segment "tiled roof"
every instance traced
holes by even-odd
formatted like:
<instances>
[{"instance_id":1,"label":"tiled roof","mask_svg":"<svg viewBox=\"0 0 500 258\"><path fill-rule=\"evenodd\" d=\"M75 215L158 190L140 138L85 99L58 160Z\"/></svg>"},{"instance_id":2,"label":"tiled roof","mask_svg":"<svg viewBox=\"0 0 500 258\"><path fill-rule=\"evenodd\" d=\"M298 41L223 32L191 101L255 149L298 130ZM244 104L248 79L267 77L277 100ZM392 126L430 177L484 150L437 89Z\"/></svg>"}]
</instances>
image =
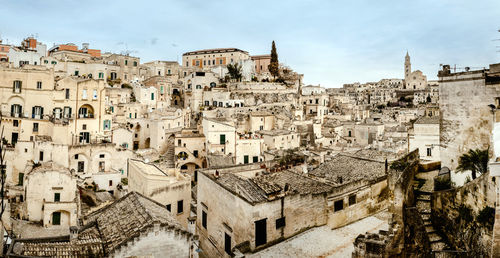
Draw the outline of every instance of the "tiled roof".
<instances>
[{"instance_id":1,"label":"tiled roof","mask_svg":"<svg viewBox=\"0 0 500 258\"><path fill-rule=\"evenodd\" d=\"M175 227L181 229L182 227L164 206L136 192L132 192L108 206L94 212L85 217L86 222L96 221L99 227L106 250L113 250L120 245L125 243L137 236L139 236L141 231L146 228L153 226L154 222Z\"/></svg>"},{"instance_id":2,"label":"tiled roof","mask_svg":"<svg viewBox=\"0 0 500 258\"><path fill-rule=\"evenodd\" d=\"M346 154L338 154L329 161L322 164L317 168L309 173L313 175L325 179L333 185L338 186L352 182L362 180L373 180L385 176L385 164L384 162L367 159L358 157L350 156Z\"/></svg>"},{"instance_id":3,"label":"tiled roof","mask_svg":"<svg viewBox=\"0 0 500 258\"><path fill-rule=\"evenodd\" d=\"M85 229L78 235L78 239L71 242L69 240L69 236L50 238L14 240L11 254L15 255L43 257L100 257L104 256L103 244L96 226L92 226L86 229Z\"/></svg>"},{"instance_id":4,"label":"tiled roof","mask_svg":"<svg viewBox=\"0 0 500 258\"><path fill-rule=\"evenodd\" d=\"M131 192L113 203L90 214L85 217L84 221L86 225L79 234L76 240L70 241L69 236L65 236L56 238L22 239L14 240L14 245L9 252L12 256L39 256L74 257L102 257L139 236L141 232L145 231L150 228L155 224L168 227L174 230L179 230L189 235L164 206L136 192Z\"/></svg>"},{"instance_id":5,"label":"tiled roof","mask_svg":"<svg viewBox=\"0 0 500 258\"><path fill-rule=\"evenodd\" d=\"M414 123L417 124L439 124L440 122L440 121L439 117L435 116L433 117L423 116L425 117L421 117Z\"/></svg>"},{"instance_id":6,"label":"tiled roof","mask_svg":"<svg viewBox=\"0 0 500 258\"><path fill-rule=\"evenodd\" d=\"M223 173L217 178L214 179L222 186L233 193L239 196L248 202L253 204L268 201L274 200L276 196L281 193L286 195L299 194L318 194L327 192L333 187L330 185L319 181L304 174L290 170L286 170L282 171L266 173L252 178L249 178L231 173ZM288 185L288 190L284 193L285 185Z\"/></svg>"}]
</instances>

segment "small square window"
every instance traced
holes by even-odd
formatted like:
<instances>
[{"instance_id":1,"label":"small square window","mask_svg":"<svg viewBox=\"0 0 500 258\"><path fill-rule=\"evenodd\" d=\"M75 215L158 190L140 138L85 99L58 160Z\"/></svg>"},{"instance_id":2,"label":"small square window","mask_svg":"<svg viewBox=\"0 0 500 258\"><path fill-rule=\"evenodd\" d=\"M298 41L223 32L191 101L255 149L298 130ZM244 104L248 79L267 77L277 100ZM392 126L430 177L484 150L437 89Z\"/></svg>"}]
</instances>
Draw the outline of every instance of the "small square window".
<instances>
[{"instance_id":1,"label":"small square window","mask_svg":"<svg viewBox=\"0 0 500 258\"><path fill-rule=\"evenodd\" d=\"M278 229L284 227L285 227L286 223L285 221L285 217L281 217L283 218L276 219L276 229Z\"/></svg>"},{"instance_id":2,"label":"small square window","mask_svg":"<svg viewBox=\"0 0 500 258\"><path fill-rule=\"evenodd\" d=\"M101 154L100 153L99 158L105 158L105 154Z\"/></svg>"},{"instance_id":3,"label":"small square window","mask_svg":"<svg viewBox=\"0 0 500 258\"><path fill-rule=\"evenodd\" d=\"M19 125L19 121L17 120L13 120L13 125L14 127L18 127Z\"/></svg>"},{"instance_id":4,"label":"small square window","mask_svg":"<svg viewBox=\"0 0 500 258\"><path fill-rule=\"evenodd\" d=\"M342 210L343 210L344 206L343 208L344 205L343 200L344 199L336 201L334 203L334 212L336 212Z\"/></svg>"},{"instance_id":5,"label":"small square window","mask_svg":"<svg viewBox=\"0 0 500 258\"><path fill-rule=\"evenodd\" d=\"M356 204L356 195L354 194L352 195L350 195L349 198L349 206Z\"/></svg>"}]
</instances>

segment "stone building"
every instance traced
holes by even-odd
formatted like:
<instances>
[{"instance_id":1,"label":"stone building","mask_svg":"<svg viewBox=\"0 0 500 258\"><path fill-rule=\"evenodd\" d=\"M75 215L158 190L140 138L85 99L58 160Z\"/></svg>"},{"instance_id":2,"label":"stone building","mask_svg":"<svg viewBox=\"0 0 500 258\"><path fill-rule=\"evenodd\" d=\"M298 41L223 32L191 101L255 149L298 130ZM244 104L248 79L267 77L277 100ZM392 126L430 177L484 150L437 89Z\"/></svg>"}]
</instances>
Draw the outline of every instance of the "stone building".
<instances>
[{"instance_id":1,"label":"stone building","mask_svg":"<svg viewBox=\"0 0 500 258\"><path fill-rule=\"evenodd\" d=\"M25 195L25 199L24 206L26 213L20 216L30 221L39 222L45 227L51 227L68 228L77 225L77 218L80 214L79 203L79 196L77 192L76 178L72 175L68 169L56 165L52 163L45 163L40 166L34 168L25 177L24 189Z\"/></svg>"},{"instance_id":2,"label":"stone building","mask_svg":"<svg viewBox=\"0 0 500 258\"><path fill-rule=\"evenodd\" d=\"M405 77L403 86L402 90L422 90L426 88L427 86L427 77L419 70L413 71L412 73L411 66L410 57L407 51L405 58Z\"/></svg>"},{"instance_id":3,"label":"stone building","mask_svg":"<svg viewBox=\"0 0 500 258\"><path fill-rule=\"evenodd\" d=\"M83 227L71 227L69 235L57 237L33 239L14 239L7 253L7 257L40 257L44 256L59 257L69 256L78 257L133 257L137 256L158 257L198 257L197 248L198 237L187 231L180 225L164 206L136 192L131 192L113 203L87 215L83 219Z\"/></svg>"},{"instance_id":4,"label":"stone building","mask_svg":"<svg viewBox=\"0 0 500 258\"><path fill-rule=\"evenodd\" d=\"M192 177L192 180L196 181L194 171L200 168L204 168L207 166L206 155L206 148L205 137L199 130L189 129L184 129L176 134L174 142L175 144L175 167L188 174Z\"/></svg>"},{"instance_id":5,"label":"stone building","mask_svg":"<svg viewBox=\"0 0 500 258\"><path fill-rule=\"evenodd\" d=\"M188 217L190 216L191 194L191 180L189 176L181 173L174 169L162 170L155 165L138 160L132 159L128 159L128 187L130 191L134 191L142 194L150 198L163 205L184 228L187 228L188 222Z\"/></svg>"},{"instance_id":6,"label":"stone building","mask_svg":"<svg viewBox=\"0 0 500 258\"><path fill-rule=\"evenodd\" d=\"M408 150L412 151L419 148L420 159L424 161L440 161L440 135L439 116L425 116L419 118L413 125L413 131L409 133L408 140L409 140L408 145L409 145Z\"/></svg>"},{"instance_id":7,"label":"stone building","mask_svg":"<svg viewBox=\"0 0 500 258\"><path fill-rule=\"evenodd\" d=\"M443 66L443 69L438 73L439 81L439 91L440 95L439 106L441 113L440 127L441 131L440 141L441 145L440 153L442 166L447 166L453 171L457 166L460 155L472 149L486 149L490 143L490 134L494 117L494 112L500 105L500 94L499 85L497 77L500 73L500 64L491 64L489 69L466 71L452 73L448 65Z\"/></svg>"},{"instance_id":8,"label":"stone building","mask_svg":"<svg viewBox=\"0 0 500 258\"><path fill-rule=\"evenodd\" d=\"M269 71L268 66L270 65L271 57L270 55L254 55L256 56L251 56L251 61L252 59L255 63L255 70L257 74L269 73Z\"/></svg>"},{"instance_id":9,"label":"stone building","mask_svg":"<svg viewBox=\"0 0 500 258\"><path fill-rule=\"evenodd\" d=\"M236 253L252 253L291 237L309 228L326 225L332 228L340 227L370 215L387 207L387 185L384 162L365 158L369 154L365 152L353 156L345 154L337 156L332 160L315 170L308 172L306 166L296 166L286 170L275 169L272 162L263 162L254 164L202 170L198 172L197 199L197 227L200 237L200 247L206 255L228 257Z\"/></svg>"},{"instance_id":10,"label":"stone building","mask_svg":"<svg viewBox=\"0 0 500 258\"><path fill-rule=\"evenodd\" d=\"M183 54L183 60L182 65L186 67L211 68L217 66L225 66L229 64L233 64L238 63L243 60L247 60L250 59L248 52L235 48L218 48L220 49L215 49L199 50L195 51L187 52Z\"/></svg>"}]
</instances>

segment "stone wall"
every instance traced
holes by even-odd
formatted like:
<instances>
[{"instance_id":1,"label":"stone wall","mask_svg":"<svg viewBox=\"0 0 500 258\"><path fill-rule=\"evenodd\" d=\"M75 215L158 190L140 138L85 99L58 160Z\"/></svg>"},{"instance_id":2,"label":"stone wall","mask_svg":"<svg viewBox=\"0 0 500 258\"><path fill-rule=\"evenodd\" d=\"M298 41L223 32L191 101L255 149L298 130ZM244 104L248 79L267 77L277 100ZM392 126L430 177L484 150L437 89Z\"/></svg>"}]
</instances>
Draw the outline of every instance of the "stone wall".
<instances>
[{"instance_id":1,"label":"stone wall","mask_svg":"<svg viewBox=\"0 0 500 258\"><path fill-rule=\"evenodd\" d=\"M436 192L432 194L431 202L432 214L432 221L435 228L441 230L451 245L458 250L462 250L467 252L467 256L474 257L491 257L492 233L492 227L478 221L478 214L487 207L494 207L495 197L495 190L488 173L483 175L459 188Z\"/></svg>"},{"instance_id":2,"label":"stone wall","mask_svg":"<svg viewBox=\"0 0 500 258\"><path fill-rule=\"evenodd\" d=\"M439 88L441 119L440 127L441 135L441 157L442 165L449 167L452 171L457 167L459 156L471 149L486 149L490 143L490 139L493 117L489 104L495 104L495 97L500 95L499 89L492 85L486 85L484 71L476 71L467 73L459 73L440 78Z\"/></svg>"}]
</instances>

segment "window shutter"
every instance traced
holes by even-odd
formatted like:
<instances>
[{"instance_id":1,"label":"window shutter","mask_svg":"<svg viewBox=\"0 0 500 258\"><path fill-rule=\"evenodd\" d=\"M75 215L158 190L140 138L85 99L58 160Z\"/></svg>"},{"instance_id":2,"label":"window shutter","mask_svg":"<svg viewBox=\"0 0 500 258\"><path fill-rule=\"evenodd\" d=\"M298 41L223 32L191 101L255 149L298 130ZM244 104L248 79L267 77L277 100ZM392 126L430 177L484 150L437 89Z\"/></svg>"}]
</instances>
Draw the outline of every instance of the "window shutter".
<instances>
[{"instance_id":1,"label":"window shutter","mask_svg":"<svg viewBox=\"0 0 500 258\"><path fill-rule=\"evenodd\" d=\"M11 116L15 115L14 114L14 105L11 105Z\"/></svg>"},{"instance_id":2,"label":"window shutter","mask_svg":"<svg viewBox=\"0 0 500 258\"><path fill-rule=\"evenodd\" d=\"M43 119L43 113L44 109L42 106L40 109L40 119Z\"/></svg>"},{"instance_id":3,"label":"window shutter","mask_svg":"<svg viewBox=\"0 0 500 258\"><path fill-rule=\"evenodd\" d=\"M32 118L36 117L35 116L35 107L32 107Z\"/></svg>"},{"instance_id":4,"label":"window shutter","mask_svg":"<svg viewBox=\"0 0 500 258\"><path fill-rule=\"evenodd\" d=\"M22 88L22 81L19 81L19 92L21 92Z\"/></svg>"}]
</instances>

